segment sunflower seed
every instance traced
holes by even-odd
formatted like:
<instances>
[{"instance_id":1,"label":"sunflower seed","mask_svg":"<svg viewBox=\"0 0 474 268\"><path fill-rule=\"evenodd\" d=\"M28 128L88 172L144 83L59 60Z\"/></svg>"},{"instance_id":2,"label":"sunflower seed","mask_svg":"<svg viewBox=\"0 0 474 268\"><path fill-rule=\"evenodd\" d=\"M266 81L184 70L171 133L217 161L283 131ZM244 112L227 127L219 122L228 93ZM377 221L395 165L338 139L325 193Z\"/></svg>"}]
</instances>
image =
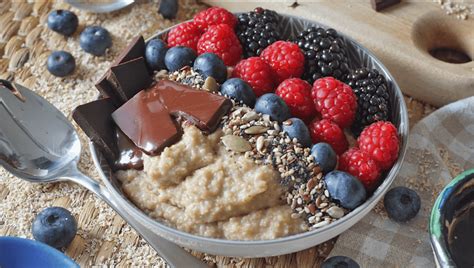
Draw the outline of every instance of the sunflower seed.
<instances>
[{"instance_id":1,"label":"sunflower seed","mask_svg":"<svg viewBox=\"0 0 474 268\"><path fill-rule=\"evenodd\" d=\"M327 221L322 221L318 223L317 223L312 226L314 228L320 228L327 225L328 224L330 223Z\"/></svg>"},{"instance_id":2,"label":"sunflower seed","mask_svg":"<svg viewBox=\"0 0 474 268\"><path fill-rule=\"evenodd\" d=\"M264 147L265 141L263 136L259 136L257 139L256 143L256 147L257 151L263 154L264 152Z\"/></svg>"}]
</instances>

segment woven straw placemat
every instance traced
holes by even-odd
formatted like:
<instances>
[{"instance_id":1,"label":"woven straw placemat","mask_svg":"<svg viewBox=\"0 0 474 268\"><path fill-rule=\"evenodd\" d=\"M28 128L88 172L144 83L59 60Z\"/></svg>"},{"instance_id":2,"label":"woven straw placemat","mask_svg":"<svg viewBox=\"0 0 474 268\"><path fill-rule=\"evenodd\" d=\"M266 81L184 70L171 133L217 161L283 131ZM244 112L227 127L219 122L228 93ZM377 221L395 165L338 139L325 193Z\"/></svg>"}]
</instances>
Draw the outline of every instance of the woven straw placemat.
<instances>
[{"instance_id":1,"label":"woven straw placemat","mask_svg":"<svg viewBox=\"0 0 474 268\"><path fill-rule=\"evenodd\" d=\"M49 1L13 1L0 1L0 78L13 80L31 89L45 97L70 118L72 109L78 105L93 100L97 94L94 84L120 50L138 33L142 33L145 38L160 30L192 17L195 13L204 7L191 0L181 0L178 18L172 21L165 20L157 13L158 5L156 1L140 2L120 11L108 14L91 14L72 8L66 4ZM70 183L38 184L29 183L16 178L0 168L0 235L18 236L31 238L31 223L36 214L43 209L50 206L62 206L72 211L78 221L78 233L66 252L82 266L105 265L128 266L165 266L165 262L111 209L103 202L80 186ZM269 258L247 259L232 258L193 253L209 263L221 267L318 267L328 254L333 245L333 240L319 246L293 254ZM113 38L113 46L105 57L95 57L83 52L78 45L78 35L85 26L96 24L101 25L109 30ZM48 14L52 9L72 9L79 17L80 25L74 36L66 38L47 29L45 22ZM45 68L46 59L52 50L66 50L73 54L76 60L77 68L73 75L64 79L53 77ZM98 176L86 146L87 140L83 133L79 131L84 148L79 168L86 174L94 178ZM412 125L434 109L414 100L407 98Z\"/></svg>"}]
</instances>

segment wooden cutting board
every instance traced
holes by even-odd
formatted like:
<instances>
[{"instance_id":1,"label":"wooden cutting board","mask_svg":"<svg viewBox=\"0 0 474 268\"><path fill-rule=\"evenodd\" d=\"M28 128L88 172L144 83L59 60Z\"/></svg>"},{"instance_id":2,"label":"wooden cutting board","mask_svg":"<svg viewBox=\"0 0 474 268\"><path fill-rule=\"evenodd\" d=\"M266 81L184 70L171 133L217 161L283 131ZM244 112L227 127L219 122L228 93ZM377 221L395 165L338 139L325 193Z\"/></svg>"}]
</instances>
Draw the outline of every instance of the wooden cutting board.
<instances>
[{"instance_id":1,"label":"wooden cutting board","mask_svg":"<svg viewBox=\"0 0 474 268\"><path fill-rule=\"evenodd\" d=\"M461 20L446 14L440 5L429 1L421 2L414 2L406 1L386 9L381 12L376 12L371 8L369 0L350 1L342 0L314 1L298 1L297 7L292 7L293 1L269 1L261 2L253 1L203 0L205 4L221 6L233 12L252 10L258 6L275 10L279 12L299 16L319 22L335 29L355 39L375 54L391 72L402 89L404 93L428 103L439 106L470 96L474 95L474 28L474 16L467 20ZM429 53L434 50L447 48L456 50L469 58L468 62L460 64L450 63L437 59Z\"/></svg>"}]
</instances>

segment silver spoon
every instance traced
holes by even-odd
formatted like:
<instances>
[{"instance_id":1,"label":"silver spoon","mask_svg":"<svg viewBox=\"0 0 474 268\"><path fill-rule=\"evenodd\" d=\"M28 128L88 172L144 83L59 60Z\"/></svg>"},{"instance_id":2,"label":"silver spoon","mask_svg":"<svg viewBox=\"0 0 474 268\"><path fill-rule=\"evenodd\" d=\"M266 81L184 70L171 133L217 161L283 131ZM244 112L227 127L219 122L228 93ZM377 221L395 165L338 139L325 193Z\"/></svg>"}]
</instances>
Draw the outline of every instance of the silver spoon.
<instances>
[{"instance_id":1,"label":"silver spoon","mask_svg":"<svg viewBox=\"0 0 474 268\"><path fill-rule=\"evenodd\" d=\"M126 7L134 3L136 1L132 0L119 0L103 1L99 1L69 0L65 0L65 2L76 8L96 13L103 13L112 12Z\"/></svg>"},{"instance_id":2,"label":"silver spoon","mask_svg":"<svg viewBox=\"0 0 474 268\"><path fill-rule=\"evenodd\" d=\"M81 147L79 138L74 128L64 115L51 104L41 97L23 86L0 79L0 165L17 177L32 182L39 182L72 181L83 186L101 198L138 232L172 267L209 267L177 245L153 233L132 217L116 203L112 200L111 195L107 188L80 172L76 167L80 157Z\"/></svg>"}]
</instances>

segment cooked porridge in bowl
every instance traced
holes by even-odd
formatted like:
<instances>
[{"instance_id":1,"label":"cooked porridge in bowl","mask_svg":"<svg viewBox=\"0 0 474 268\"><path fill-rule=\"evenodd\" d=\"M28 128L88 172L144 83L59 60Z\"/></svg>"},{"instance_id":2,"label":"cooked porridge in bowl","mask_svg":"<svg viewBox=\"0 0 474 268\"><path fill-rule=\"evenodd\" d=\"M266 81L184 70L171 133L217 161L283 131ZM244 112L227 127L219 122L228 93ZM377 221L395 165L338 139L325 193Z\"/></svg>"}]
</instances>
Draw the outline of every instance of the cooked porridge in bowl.
<instances>
[{"instance_id":1,"label":"cooked porridge in bowl","mask_svg":"<svg viewBox=\"0 0 474 268\"><path fill-rule=\"evenodd\" d=\"M350 71L343 41L334 30L312 27L299 34L294 41L284 41L273 33L267 43L259 43L257 47L248 42L245 29L253 26L247 20L267 18L270 31L279 31L273 21L278 19L278 14L270 10L257 9L238 18L225 10L226 23L214 25L200 20L180 24L161 38L145 42L142 36L135 38L96 85L102 96L99 100L76 107L73 117L104 155L121 185L122 192L140 209L153 218L171 227L195 235L232 240L269 240L320 228L338 220L357 207L382 183L384 174L398 158L398 131L389 120L388 88L385 78L375 70L365 68ZM309 49L307 42L319 44ZM358 141L349 144L348 137Z\"/></svg>"}]
</instances>

